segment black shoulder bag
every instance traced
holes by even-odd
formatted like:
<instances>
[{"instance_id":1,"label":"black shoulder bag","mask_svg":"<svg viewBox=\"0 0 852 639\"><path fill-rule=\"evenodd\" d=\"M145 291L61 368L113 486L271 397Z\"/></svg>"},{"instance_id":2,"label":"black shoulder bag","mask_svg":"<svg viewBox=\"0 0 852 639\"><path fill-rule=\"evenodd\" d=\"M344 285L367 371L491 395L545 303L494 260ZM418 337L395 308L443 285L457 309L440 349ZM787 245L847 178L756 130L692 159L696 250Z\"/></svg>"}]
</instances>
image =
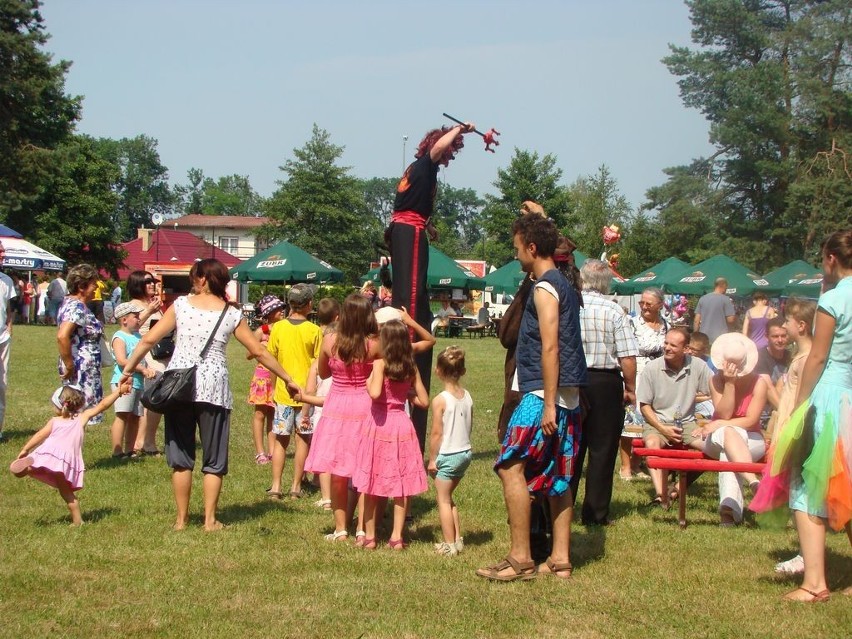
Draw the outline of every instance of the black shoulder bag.
<instances>
[{"instance_id":1,"label":"black shoulder bag","mask_svg":"<svg viewBox=\"0 0 852 639\"><path fill-rule=\"evenodd\" d=\"M141 400L142 405L153 412L162 413L181 405L193 402L195 391L195 376L198 364L185 368L167 369L159 378L144 391ZM199 356L199 361L204 358L216 332L228 310L227 303Z\"/></svg>"}]
</instances>

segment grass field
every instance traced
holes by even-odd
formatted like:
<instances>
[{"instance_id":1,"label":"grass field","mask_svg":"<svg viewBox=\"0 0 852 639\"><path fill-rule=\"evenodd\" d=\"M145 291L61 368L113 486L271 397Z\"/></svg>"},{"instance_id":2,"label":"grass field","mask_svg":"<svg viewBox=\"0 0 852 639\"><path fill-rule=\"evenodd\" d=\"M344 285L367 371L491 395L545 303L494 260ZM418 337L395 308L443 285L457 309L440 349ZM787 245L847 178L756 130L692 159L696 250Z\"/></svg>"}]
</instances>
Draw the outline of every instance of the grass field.
<instances>
[{"instance_id":1,"label":"grass field","mask_svg":"<svg viewBox=\"0 0 852 639\"><path fill-rule=\"evenodd\" d=\"M459 341L468 353L467 385L475 400L474 463L456 493L466 542L464 554L454 558L437 557L431 547L440 535L433 490L414 500L410 548L405 552L362 552L348 544L329 544L321 536L332 529L330 517L312 505L314 499L274 502L265 499L270 467L254 465L249 408L244 402L252 368L235 342L229 352L231 381L236 400L232 419L231 466L220 502L220 519L230 527L212 535L200 530L200 475L196 474L191 528L179 533L171 530L174 514L168 471L162 459L149 458L120 463L111 460L108 429L112 416L87 432L84 454L88 469L80 496L85 526L69 528L67 511L57 492L34 480L14 478L6 469L26 439L51 416L49 396L57 385L55 331L47 327L14 327L6 425L7 442L0 449L0 637L363 637L633 637L849 637L852 633L852 598L836 595L825 605L789 604L779 599L796 582L774 576L773 564L796 553L794 531L760 529L752 522L732 530L717 527L715 475L704 475L689 493L689 529L679 531L674 513L648 509L650 484L616 480L613 508L616 525L604 529L573 526L574 579L492 584L473 576L476 568L504 557L509 543L500 485L490 466L496 453L495 429L502 393L503 351L495 338ZM832 590L852 585L852 552L844 534L829 537L829 583Z\"/></svg>"}]
</instances>

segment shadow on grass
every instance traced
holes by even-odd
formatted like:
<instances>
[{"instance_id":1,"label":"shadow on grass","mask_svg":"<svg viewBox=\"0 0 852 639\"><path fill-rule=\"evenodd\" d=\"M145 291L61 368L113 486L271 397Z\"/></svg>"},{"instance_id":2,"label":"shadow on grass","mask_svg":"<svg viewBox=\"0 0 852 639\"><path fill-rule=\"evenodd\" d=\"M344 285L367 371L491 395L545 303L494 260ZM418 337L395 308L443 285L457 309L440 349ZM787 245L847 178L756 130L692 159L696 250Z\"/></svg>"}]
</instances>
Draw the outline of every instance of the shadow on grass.
<instances>
[{"instance_id":1,"label":"shadow on grass","mask_svg":"<svg viewBox=\"0 0 852 639\"><path fill-rule=\"evenodd\" d=\"M283 512L292 510L286 501L280 500L272 500L268 499L252 503L233 504L220 508L217 513L217 518L226 524L234 524L257 519L261 517L270 511ZM200 521L203 523L203 516Z\"/></svg>"},{"instance_id":2,"label":"shadow on grass","mask_svg":"<svg viewBox=\"0 0 852 639\"><path fill-rule=\"evenodd\" d=\"M82 509L82 517L85 525L94 524L106 519L120 512L118 508L107 507L91 510ZM41 517L36 522L36 526L42 527L63 526L70 526L70 515L67 514L67 510L63 507L61 511L64 515L57 517Z\"/></svg>"},{"instance_id":3,"label":"shadow on grass","mask_svg":"<svg viewBox=\"0 0 852 639\"><path fill-rule=\"evenodd\" d=\"M140 463L143 459L136 459L125 457L115 457L111 456L100 458L94 462L87 465L87 470L92 470L113 469L135 464Z\"/></svg>"},{"instance_id":4,"label":"shadow on grass","mask_svg":"<svg viewBox=\"0 0 852 639\"><path fill-rule=\"evenodd\" d=\"M831 548L827 548L825 556L826 573L829 590L836 591L852 586L852 556L836 552ZM787 584L791 586L798 586L802 580L802 574L788 574L771 572L758 578L762 583L779 584ZM789 559L798 553L798 549L788 547L783 550L776 550L769 553L769 557L777 561ZM845 532L841 531L840 534L845 536Z\"/></svg>"},{"instance_id":5,"label":"shadow on grass","mask_svg":"<svg viewBox=\"0 0 852 639\"><path fill-rule=\"evenodd\" d=\"M16 430L3 430L3 438L0 442L0 447L7 445L13 445L14 441L21 440L27 441L37 430L20 431Z\"/></svg>"}]
</instances>

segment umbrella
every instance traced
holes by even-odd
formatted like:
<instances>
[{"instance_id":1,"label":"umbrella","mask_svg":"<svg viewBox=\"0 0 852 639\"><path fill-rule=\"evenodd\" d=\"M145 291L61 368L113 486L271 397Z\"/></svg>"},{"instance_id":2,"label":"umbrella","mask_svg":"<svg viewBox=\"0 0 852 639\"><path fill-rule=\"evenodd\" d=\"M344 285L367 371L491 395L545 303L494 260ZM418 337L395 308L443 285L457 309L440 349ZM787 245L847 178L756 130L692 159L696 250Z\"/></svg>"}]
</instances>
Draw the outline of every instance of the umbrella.
<instances>
[{"instance_id":1,"label":"umbrella","mask_svg":"<svg viewBox=\"0 0 852 639\"><path fill-rule=\"evenodd\" d=\"M522 269L519 261L515 259L485 276L485 291L497 294L504 293L514 294L523 280L526 274ZM579 269L588 258L586 255L579 251L575 250L573 254L575 261L575 266Z\"/></svg>"},{"instance_id":2,"label":"umbrella","mask_svg":"<svg viewBox=\"0 0 852 639\"><path fill-rule=\"evenodd\" d=\"M463 268L451 258L433 246L429 246L429 262L427 272L427 286L431 288L464 288L482 290L485 285L485 281L470 271ZM380 268L376 267L365 274L360 278L362 282L371 281L378 282Z\"/></svg>"},{"instance_id":3,"label":"umbrella","mask_svg":"<svg viewBox=\"0 0 852 639\"><path fill-rule=\"evenodd\" d=\"M232 278L241 281L285 282L287 283L341 281L344 273L329 264L314 257L300 248L286 241L282 241L229 270Z\"/></svg>"},{"instance_id":4,"label":"umbrella","mask_svg":"<svg viewBox=\"0 0 852 639\"><path fill-rule=\"evenodd\" d=\"M783 287L771 286L769 282L752 272L729 257L720 254L661 279L660 283L668 293L691 294L702 294L712 291L714 286L714 280L719 277L724 277L728 283L728 295L747 296L759 290L769 293L779 293Z\"/></svg>"},{"instance_id":5,"label":"umbrella","mask_svg":"<svg viewBox=\"0 0 852 639\"><path fill-rule=\"evenodd\" d=\"M783 293L786 296L797 296L818 299L821 293L823 280L823 272L811 266L809 272L804 276L789 282L784 286Z\"/></svg>"},{"instance_id":6,"label":"umbrella","mask_svg":"<svg viewBox=\"0 0 852 639\"><path fill-rule=\"evenodd\" d=\"M23 239L15 237L3 237L2 242L6 252L2 266L23 270L63 271L65 267L66 261L47 251L46 251Z\"/></svg>"},{"instance_id":7,"label":"umbrella","mask_svg":"<svg viewBox=\"0 0 852 639\"><path fill-rule=\"evenodd\" d=\"M685 262L675 257L670 257L633 277L621 282L614 283L613 290L617 293L623 295L628 295L640 293L648 287L657 286L668 276L678 273L682 273L690 265Z\"/></svg>"},{"instance_id":8,"label":"umbrella","mask_svg":"<svg viewBox=\"0 0 852 639\"><path fill-rule=\"evenodd\" d=\"M5 237L18 238L23 238L23 236L18 232L5 225L0 224L0 237L7 238Z\"/></svg>"},{"instance_id":9,"label":"umbrella","mask_svg":"<svg viewBox=\"0 0 852 639\"><path fill-rule=\"evenodd\" d=\"M772 286L783 288L788 285L812 275L817 269L812 265L802 260L795 260L764 275L763 279L767 280Z\"/></svg>"}]
</instances>

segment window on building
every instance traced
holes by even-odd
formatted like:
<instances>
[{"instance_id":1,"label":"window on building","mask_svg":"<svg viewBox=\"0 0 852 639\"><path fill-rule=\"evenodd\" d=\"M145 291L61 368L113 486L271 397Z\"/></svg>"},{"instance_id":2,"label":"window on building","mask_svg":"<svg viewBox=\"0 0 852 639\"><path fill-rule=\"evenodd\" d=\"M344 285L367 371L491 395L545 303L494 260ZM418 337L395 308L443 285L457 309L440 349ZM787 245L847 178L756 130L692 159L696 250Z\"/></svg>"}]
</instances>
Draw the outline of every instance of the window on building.
<instances>
[{"instance_id":1,"label":"window on building","mask_svg":"<svg viewBox=\"0 0 852 639\"><path fill-rule=\"evenodd\" d=\"M218 244L219 248L229 253L234 254L238 251L238 237L220 236L218 239Z\"/></svg>"}]
</instances>

